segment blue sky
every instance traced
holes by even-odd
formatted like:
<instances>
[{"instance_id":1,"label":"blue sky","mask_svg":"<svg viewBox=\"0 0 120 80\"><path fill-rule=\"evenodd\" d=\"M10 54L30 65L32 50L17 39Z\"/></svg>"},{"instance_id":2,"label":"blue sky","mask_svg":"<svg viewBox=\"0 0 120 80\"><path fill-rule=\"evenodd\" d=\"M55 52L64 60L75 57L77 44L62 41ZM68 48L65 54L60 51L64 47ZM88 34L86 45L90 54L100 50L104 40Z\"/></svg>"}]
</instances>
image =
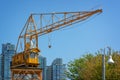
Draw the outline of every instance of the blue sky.
<instances>
[{"instance_id":1,"label":"blue sky","mask_svg":"<svg viewBox=\"0 0 120 80\"><path fill-rule=\"evenodd\" d=\"M27 19L31 13L44 13L53 12L80 11L91 10L99 8L101 8L103 9L103 13L99 15L94 18L88 20L82 23L80 23L73 25L72 24L73 28L61 30L54 32L50 34L51 38L51 43L52 47L50 50L48 47L48 35L46 35L39 37L39 47L41 50L41 55L45 56L47 59L49 65L52 61L54 59L58 57L64 58L63 59L64 63L66 63L70 61L80 57L86 53L89 52L95 52L101 48L103 48L107 46L111 46L112 48L116 50L120 50L120 8L120 1L118 0L0 0L0 45L4 43L5 43L9 42L16 45L18 37ZM1 45L0 47L0 53L1 51Z\"/></svg>"}]
</instances>

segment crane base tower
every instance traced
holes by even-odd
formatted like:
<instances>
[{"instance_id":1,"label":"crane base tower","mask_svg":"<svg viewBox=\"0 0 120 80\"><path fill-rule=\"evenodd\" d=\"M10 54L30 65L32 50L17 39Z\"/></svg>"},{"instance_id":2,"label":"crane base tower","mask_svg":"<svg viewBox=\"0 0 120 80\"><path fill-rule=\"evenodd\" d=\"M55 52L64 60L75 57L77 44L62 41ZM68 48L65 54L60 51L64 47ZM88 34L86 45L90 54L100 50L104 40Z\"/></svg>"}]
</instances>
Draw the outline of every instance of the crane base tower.
<instances>
[{"instance_id":1,"label":"crane base tower","mask_svg":"<svg viewBox=\"0 0 120 80\"><path fill-rule=\"evenodd\" d=\"M13 78L10 80L42 80L42 70L39 68L35 68L31 67L33 68L29 67L25 67L27 68L24 67L22 68L11 68L11 76L12 74L11 78Z\"/></svg>"}]
</instances>

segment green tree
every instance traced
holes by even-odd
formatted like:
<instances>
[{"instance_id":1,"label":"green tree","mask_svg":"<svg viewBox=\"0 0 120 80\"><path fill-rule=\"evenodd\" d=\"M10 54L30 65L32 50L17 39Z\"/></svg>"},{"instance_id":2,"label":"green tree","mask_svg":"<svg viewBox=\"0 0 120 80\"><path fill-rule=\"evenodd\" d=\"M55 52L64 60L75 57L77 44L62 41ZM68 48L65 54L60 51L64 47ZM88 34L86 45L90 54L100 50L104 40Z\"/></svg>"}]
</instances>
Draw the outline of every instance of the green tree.
<instances>
[{"instance_id":1,"label":"green tree","mask_svg":"<svg viewBox=\"0 0 120 80\"><path fill-rule=\"evenodd\" d=\"M104 54L99 52L101 51L96 52L93 56L93 53L90 53L86 54L78 59L73 60L75 61L70 61L68 64L68 70L66 72L67 77L72 80L102 80L102 54ZM109 64L107 63L108 57L109 56L107 53L105 57L106 59L105 63L106 61L105 67L106 65L106 80L119 80L120 78L120 53L117 52L119 51L114 51L112 52L113 60L116 62L113 64Z\"/></svg>"}]
</instances>

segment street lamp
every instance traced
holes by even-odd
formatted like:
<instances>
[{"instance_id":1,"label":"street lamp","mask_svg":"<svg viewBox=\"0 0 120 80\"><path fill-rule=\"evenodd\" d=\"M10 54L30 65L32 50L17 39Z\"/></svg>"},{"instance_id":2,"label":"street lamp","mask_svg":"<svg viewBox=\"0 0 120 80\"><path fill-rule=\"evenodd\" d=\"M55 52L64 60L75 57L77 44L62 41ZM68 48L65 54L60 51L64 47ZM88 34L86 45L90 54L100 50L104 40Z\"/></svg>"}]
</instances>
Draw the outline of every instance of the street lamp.
<instances>
[{"instance_id":1,"label":"street lamp","mask_svg":"<svg viewBox=\"0 0 120 80\"><path fill-rule=\"evenodd\" d=\"M102 80L105 80L105 50L104 48L104 53L102 55ZM110 47L106 47L109 49L109 58L107 62L109 63L107 64L113 64L114 62L112 58L111 52L111 48Z\"/></svg>"},{"instance_id":2,"label":"street lamp","mask_svg":"<svg viewBox=\"0 0 120 80\"><path fill-rule=\"evenodd\" d=\"M112 58L111 49L110 47L106 47L109 49L109 57L108 62L109 64L113 64L114 62Z\"/></svg>"}]
</instances>

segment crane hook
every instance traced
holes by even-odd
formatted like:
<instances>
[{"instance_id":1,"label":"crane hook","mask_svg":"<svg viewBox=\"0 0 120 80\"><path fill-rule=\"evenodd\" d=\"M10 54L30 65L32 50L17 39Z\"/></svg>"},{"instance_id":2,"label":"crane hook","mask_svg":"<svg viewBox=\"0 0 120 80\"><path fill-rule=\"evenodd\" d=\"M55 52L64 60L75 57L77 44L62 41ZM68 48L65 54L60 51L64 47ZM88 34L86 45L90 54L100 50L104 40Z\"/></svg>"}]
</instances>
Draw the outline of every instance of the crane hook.
<instances>
[{"instance_id":1,"label":"crane hook","mask_svg":"<svg viewBox=\"0 0 120 80\"><path fill-rule=\"evenodd\" d=\"M53 47L49 44L48 47L49 48Z\"/></svg>"},{"instance_id":2,"label":"crane hook","mask_svg":"<svg viewBox=\"0 0 120 80\"><path fill-rule=\"evenodd\" d=\"M48 48L49 48L53 47L51 46L51 42L50 35L48 35Z\"/></svg>"}]
</instances>

